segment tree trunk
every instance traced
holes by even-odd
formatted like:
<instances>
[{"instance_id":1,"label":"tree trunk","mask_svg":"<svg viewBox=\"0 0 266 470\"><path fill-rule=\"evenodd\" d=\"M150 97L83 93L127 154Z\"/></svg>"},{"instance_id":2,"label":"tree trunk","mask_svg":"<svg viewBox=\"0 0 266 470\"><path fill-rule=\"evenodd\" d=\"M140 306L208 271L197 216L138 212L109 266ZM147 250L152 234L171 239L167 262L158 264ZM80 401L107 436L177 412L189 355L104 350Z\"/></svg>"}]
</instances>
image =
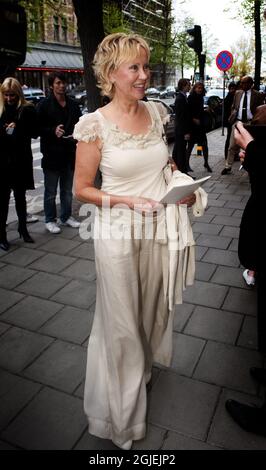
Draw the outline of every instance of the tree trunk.
<instances>
[{"instance_id":1,"label":"tree trunk","mask_svg":"<svg viewBox=\"0 0 266 470\"><path fill-rule=\"evenodd\" d=\"M255 67L254 88L258 90L259 90L260 85L261 65L262 49L261 42L261 37L260 16L261 4L261 0L254 0L254 13L255 35Z\"/></svg>"},{"instance_id":2,"label":"tree trunk","mask_svg":"<svg viewBox=\"0 0 266 470\"><path fill-rule=\"evenodd\" d=\"M77 20L78 32L80 40L84 66L84 73L85 85L87 93L88 111L91 112L95 111L101 104L101 100L99 90L96 86L96 82L91 64L98 45L104 37L102 6L102 0L93 1L81 0L72 0Z\"/></svg>"}]
</instances>

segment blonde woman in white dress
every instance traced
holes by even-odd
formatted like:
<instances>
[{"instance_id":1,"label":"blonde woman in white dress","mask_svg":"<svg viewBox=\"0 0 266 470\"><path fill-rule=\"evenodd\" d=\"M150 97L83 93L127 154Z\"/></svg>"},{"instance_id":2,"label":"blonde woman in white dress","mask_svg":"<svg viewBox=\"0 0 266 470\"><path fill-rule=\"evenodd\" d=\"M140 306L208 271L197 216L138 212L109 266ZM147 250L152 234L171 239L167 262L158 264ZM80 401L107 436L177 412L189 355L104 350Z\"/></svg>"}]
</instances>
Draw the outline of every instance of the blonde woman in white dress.
<instances>
[{"instance_id":1,"label":"blonde woman in white dress","mask_svg":"<svg viewBox=\"0 0 266 470\"><path fill-rule=\"evenodd\" d=\"M75 127L74 136L78 141L75 174L75 195L81 201L96 205L94 242L97 277L97 295L94 322L89 340L84 405L89 424L89 432L99 437L112 440L121 449L130 449L133 441L144 438L146 430L146 385L151 377L152 362L156 362L166 366L170 366L172 346L173 303L181 303L182 289L193 282L194 272L194 242L190 226L186 227L188 235L183 249L175 248L174 261L170 261L171 255L167 233L167 218L165 209L159 203L167 188L163 170L168 160L168 149L163 137L163 126L166 117L162 106L142 101L150 79L149 58L149 48L144 38L132 34L116 33L106 37L99 46L94 59L94 70L102 93L111 99L110 103L94 112L83 116ZM98 168L103 176L101 190L93 186ZM195 203L195 193L180 202L189 206ZM178 293L169 292L171 283Z\"/></svg>"}]
</instances>

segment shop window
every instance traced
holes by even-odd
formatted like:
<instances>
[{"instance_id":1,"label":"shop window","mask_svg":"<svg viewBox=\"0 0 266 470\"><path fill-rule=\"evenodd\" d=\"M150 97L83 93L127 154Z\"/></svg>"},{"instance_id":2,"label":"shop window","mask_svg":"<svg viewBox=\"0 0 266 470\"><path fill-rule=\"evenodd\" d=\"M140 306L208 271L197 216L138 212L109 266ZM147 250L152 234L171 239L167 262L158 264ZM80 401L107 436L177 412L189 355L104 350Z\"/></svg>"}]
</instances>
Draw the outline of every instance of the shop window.
<instances>
[{"instance_id":1,"label":"shop window","mask_svg":"<svg viewBox=\"0 0 266 470\"><path fill-rule=\"evenodd\" d=\"M54 40L57 42L59 42L60 38L59 37L59 18L58 16L54 16Z\"/></svg>"}]
</instances>

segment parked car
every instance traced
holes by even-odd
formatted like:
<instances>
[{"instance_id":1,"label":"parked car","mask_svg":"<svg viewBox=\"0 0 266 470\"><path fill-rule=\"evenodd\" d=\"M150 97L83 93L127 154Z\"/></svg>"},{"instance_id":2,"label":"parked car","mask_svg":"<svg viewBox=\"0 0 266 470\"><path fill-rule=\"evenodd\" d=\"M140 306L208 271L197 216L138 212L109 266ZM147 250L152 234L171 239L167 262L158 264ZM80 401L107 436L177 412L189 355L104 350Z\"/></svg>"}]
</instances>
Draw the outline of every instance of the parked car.
<instances>
[{"instance_id":1,"label":"parked car","mask_svg":"<svg viewBox=\"0 0 266 470\"><path fill-rule=\"evenodd\" d=\"M213 130L221 126L222 122L222 101L217 97L210 97L210 102L204 106L204 123L206 132ZM175 135L175 115L174 104L167 105L165 102L159 99L152 99L152 101L159 102L164 106L170 116L169 122L165 127L166 136L168 141L169 142L174 139Z\"/></svg>"},{"instance_id":2,"label":"parked car","mask_svg":"<svg viewBox=\"0 0 266 470\"><path fill-rule=\"evenodd\" d=\"M204 100L204 123L206 131L207 132L208 132L221 126L222 124L222 107L223 99L216 95L217 94L213 95L209 92L205 95ZM211 89L210 92L212 91Z\"/></svg>"},{"instance_id":3,"label":"parked car","mask_svg":"<svg viewBox=\"0 0 266 470\"><path fill-rule=\"evenodd\" d=\"M167 86L166 88L160 91L160 99L167 98L171 98L169 97L175 98L176 94L176 88L173 86Z\"/></svg>"},{"instance_id":4,"label":"parked car","mask_svg":"<svg viewBox=\"0 0 266 470\"><path fill-rule=\"evenodd\" d=\"M41 89L37 88L27 87L29 88L23 88L23 93L26 100L32 102L33 104L37 104L38 103L43 99L45 98L45 94L44 93Z\"/></svg>"},{"instance_id":5,"label":"parked car","mask_svg":"<svg viewBox=\"0 0 266 470\"><path fill-rule=\"evenodd\" d=\"M169 122L166 124L165 129L166 137L168 142L169 142L174 139L175 133L175 114L173 108L169 105L168 105L163 101L159 99L149 99L149 101L152 101L157 102L162 104L166 110L168 115L170 116Z\"/></svg>"},{"instance_id":6,"label":"parked car","mask_svg":"<svg viewBox=\"0 0 266 470\"><path fill-rule=\"evenodd\" d=\"M160 93L160 92L157 88L153 87L151 87L146 90L145 95L146 95L148 99L149 98L155 97L155 98L159 97Z\"/></svg>"},{"instance_id":7,"label":"parked car","mask_svg":"<svg viewBox=\"0 0 266 470\"><path fill-rule=\"evenodd\" d=\"M87 94L85 89L77 87L77 88L72 89L69 93L68 91L68 96L75 100L79 105L81 109L87 106Z\"/></svg>"},{"instance_id":8,"label":"parked car","mask_svg":"<svg viewBox=\"0 0 266 470\"><path fill-rule=\"evenodd\" d=\"M223 97L223 89L221 88L215 88L217 89L212 88L208 90L204 98L205 104L209 98L214 96L220 98L222 101ZM227 95L228 91L226 88L225 92L225 96Z\"/></svg>"}]
</instances>

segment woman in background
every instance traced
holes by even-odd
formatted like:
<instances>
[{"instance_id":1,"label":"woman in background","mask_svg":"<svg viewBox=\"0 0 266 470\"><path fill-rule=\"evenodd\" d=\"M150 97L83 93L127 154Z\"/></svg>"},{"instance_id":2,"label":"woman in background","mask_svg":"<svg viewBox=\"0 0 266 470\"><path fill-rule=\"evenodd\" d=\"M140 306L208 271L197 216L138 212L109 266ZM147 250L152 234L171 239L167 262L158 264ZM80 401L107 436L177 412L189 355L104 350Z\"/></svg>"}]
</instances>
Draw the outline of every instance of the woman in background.
<instances>
[{"instance_id":1,"label":"woman in background","mask_svg":"<svg viewBox=\"0 0 266 470\"><path fill-rule=\"evenodd\" d=\"M18 218L18 231L20 236L27 243L33 243L34 241L28 232L26 225L27 212L26 211L26 190L30 189L34 189L33 170L33 160L31 148L31 138L36 138L38 134L36 114L34 106L25 100L22 88L19 82L13 76L5 79L0 88L0 145L1 149L0 172L0 248L7 251L10 245L7 239L6 226L11 190L13 190L15 201L15 205Z\"/></svg>"}]
</instances>

